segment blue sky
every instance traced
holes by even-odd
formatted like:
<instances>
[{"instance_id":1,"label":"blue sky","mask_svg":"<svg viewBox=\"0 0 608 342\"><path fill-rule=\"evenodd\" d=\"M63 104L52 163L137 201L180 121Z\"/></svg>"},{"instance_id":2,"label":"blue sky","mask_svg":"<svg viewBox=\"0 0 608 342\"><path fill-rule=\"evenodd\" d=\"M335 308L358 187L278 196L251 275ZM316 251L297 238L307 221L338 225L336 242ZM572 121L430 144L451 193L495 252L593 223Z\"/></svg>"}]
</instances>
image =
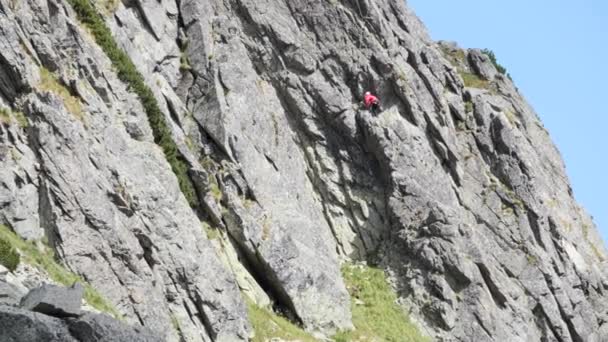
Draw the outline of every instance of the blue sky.
<instances>
[{"instance_id":1,"label":"blue sky","mask_svg":"<svg viewBox=\"0 0 608 342\"><path fill-rule=\"evenodd\" d=\"M563 156L576 198L594 218L605 243L608 239L608 109L608 1L604 0L522 0L500 1L476 0L407 0L408 3L425 23L434 40L450 40L458 42L461 47L474 48L489 48L494 50L499 62L506 67L520 89L538 113Z\"/></svg>"}]
</instances>

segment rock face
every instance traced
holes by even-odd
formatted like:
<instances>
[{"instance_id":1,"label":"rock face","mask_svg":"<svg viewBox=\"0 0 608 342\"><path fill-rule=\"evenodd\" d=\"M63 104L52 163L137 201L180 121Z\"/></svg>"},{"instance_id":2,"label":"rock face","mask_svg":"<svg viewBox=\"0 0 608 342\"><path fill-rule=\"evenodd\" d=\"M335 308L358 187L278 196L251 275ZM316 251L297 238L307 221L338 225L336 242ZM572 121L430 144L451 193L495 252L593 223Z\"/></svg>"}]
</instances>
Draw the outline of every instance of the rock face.
<instances>
[{"instance_id":1,"label":"rock face","mask_svg":"<svg viewBox=\"0 0 608 342\"><path fill-rule=\"evenodd\" d=\"M103 293L131 323L147 326L168 341L246 341L252 334L240 290L263 292L279 309L311 331L327 334L352 327L348 295L339 271L341 260L366 260L386 268L402 301L427 334L438 341L602 341L608 339L608 285L605 248L589 216L574 201L561 158L535 113L509 79L500 73L483 52L431 41L421 23L401 0L280 1L226 0L107 1L95 3L119 46L127 53L154 93L195 186L200 205L190 208L160 148L155 143L145 110L126 84L120 82L109 60L66 0L0 0L0 107L7 108L0 120L0 221L28 240L46 237L61 261ZM384 111L374 116L361 108L361 96L368 88L380 96ZM208 240L219 230L224 248L217 248ZM84 334L92 324L81 323L76 327Z\"/></svg>"}]
</instances>

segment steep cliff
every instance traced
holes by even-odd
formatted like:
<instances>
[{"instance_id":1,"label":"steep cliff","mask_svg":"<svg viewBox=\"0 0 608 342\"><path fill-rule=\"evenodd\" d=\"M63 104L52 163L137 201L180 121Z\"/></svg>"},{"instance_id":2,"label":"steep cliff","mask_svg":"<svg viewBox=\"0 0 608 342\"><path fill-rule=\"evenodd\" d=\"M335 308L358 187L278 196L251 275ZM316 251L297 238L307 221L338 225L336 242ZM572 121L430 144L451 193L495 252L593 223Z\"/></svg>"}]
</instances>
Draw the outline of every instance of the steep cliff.
<instances>
[{"instance_id":1,"label":"steep cliff","mask_svg":"<svg viewBox=\"0 0 608 342\"><path fill-rule=\"evenodd\" d=\"M46 239L62 263L101 292L130 323L147 326L171 341L238 341L252 336L244 296L261 305L271 302L290 319L312 332L327 334L352 328L350 300L339 266L345 261L367 261L386 270L403 306L429 337L449 341L602 341L608 339L606 252L590 217L574 201L561 158L535 113L509 79L500 72L484 52L431 41L421 23L401 0L315 0L309 1L197 0L0 0L0 201L0 222L27 240ZM382 98L383 111L375 116L361 108L362 93L370 88Z\"/></svg>"}]
</instances>

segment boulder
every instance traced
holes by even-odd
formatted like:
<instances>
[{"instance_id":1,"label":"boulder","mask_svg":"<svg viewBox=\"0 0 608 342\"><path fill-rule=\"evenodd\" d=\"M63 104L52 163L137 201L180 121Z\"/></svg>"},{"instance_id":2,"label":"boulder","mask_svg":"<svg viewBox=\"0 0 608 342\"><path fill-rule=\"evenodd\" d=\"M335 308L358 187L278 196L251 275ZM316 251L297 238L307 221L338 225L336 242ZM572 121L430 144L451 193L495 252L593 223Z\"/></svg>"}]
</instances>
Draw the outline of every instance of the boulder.
<instances>
[{"instance_id":1,"label":"boulder","mask_svg":"<svg viewBox=\"0 0 608 342\"><path fill-rule=\"evenodd\" d=\"M77 319L71 319L68 324L70 333L80 341L93 342L160 342L164 341L161 337L144 328L134 326L132 327L118 321L106 315L92 313L88 313Z\"/></svg>"},{"instance_id":2,"label":"boulder","mask_svg":"<svg viewBox=\"0 0 608 342\"><path fill-rule=\"evenodd\" d=\"M79 342L73 338L61 319L51 317L19 308L4 305L0 305L0 341L21 342L32 342L36 341L55 342Z\"/></svg>"},{"instance_id":3,"label":"boulder","mask_svg":"<svg viewBox=\"0 0 608 342\"><path fill-rule=\"evenodd\" d=\"M68 288L47 284L41 286L30 291L21 301L21 307L25 309L57 317L75 317L79 316L81 312L80 308L81 306L84 289L81 284L76 283L72 287Z\"/></svg>"}]
</instances>

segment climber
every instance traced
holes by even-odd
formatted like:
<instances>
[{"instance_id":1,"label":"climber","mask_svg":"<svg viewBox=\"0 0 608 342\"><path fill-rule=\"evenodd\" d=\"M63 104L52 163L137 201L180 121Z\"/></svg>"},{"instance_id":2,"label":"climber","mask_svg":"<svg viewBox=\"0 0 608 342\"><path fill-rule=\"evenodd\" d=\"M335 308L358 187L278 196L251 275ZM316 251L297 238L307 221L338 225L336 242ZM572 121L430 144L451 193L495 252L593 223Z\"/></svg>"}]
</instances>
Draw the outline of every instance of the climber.
<instances>
[{"instance_id":1,"label":"climber","mask_svg":"<svg viewBox=\"0 0 608 342\"><path fill-rule=\"evenodd\" d=\"M380 102L378 98L371 93L371 92L367 91L364 96L364 102L365 108L371 112L373 114L377 114L378 111L380 111Z\"/></svg>"}]
</instances>

